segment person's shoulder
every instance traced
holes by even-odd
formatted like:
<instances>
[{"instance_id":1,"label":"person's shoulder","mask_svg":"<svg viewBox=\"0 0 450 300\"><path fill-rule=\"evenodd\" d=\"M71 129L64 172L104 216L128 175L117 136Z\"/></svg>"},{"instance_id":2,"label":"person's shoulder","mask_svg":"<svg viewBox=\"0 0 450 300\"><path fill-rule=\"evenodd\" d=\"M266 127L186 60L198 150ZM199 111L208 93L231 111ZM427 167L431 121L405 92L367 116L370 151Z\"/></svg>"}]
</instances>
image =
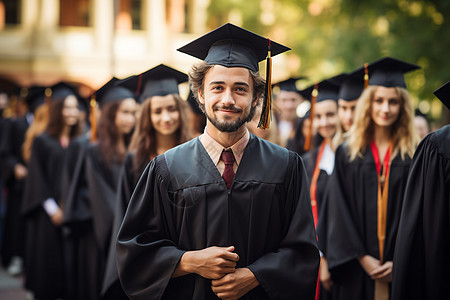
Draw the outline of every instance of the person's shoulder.
<instances>
[{"instance_id":1,"label":"person's shoulder","mask_svg":"<svg viewBox=\"0 0 450 300\"><path fill-rule=\"evenodd\" d=\"M450 159L450 125L445 125L445 126L429 134L423 139L421 143L427 143L428 148L429 147L433 147L437 149L438 153L446 159Z\"/></svg>"},{"instance_id":2,"label":"person's shoulder","mask_svg":"<svg viewBox=\"0 0 450 300\"><path fill-rule=\"evenodd\" d=\"M196 137L186 142L176 146L166 151L163 155L166 156L174 156L175 154L188 151L188 152L193 150L197 145L198 141L198 137Z\"/></svg>"},{"instance_id":3,"label":"person's shoulder","mask_svg":"<svg viewBox=\"0 0 450 300\"><path fill-rule=\"evenodd\" d=\"M273 155L277 156L280 155L287 155L291 151L287 149L271 142L261 138L253 134L250 134L250 138L249 141L248 146L253 145L261 148L261 151L265 151L269 155Z\"/></svg>"}]
</instances>

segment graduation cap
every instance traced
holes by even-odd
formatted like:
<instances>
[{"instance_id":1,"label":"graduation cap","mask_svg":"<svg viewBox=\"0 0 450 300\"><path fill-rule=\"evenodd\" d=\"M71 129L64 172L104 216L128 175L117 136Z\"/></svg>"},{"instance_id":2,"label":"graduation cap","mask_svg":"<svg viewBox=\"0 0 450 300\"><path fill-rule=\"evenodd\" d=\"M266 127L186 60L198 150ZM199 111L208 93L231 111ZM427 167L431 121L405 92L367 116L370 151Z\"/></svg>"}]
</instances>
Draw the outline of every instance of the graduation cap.
<instances>
[{"instance_id":1,"label":"graduation cap","mask_svg":"<svg viewBox=\"0 0 450 300\"><path fill-rule=\"evenodd\" d=\"M36 109L41 105L45 103L45 92L46 88L42 86L33 86L29 88L28 87L27 92L25 97L25 101L27 105L30 112L34 114ZM22 92L24 90L21 90L21 94Z\"/></svg>"},{"instance_id":2,"label":"graduation cap","mask_svg":"<svg viewBox=\"0 0 450 300\"><path fill-rule=\"evenodd\" d=\"M154 96L165 96L171 94L179 94L178 84L188 81L188 75L163 64L161 64L140 74L131 76L118 82L117 85L123 86L136 93L139 97L141 103L144 100Z\"/></svg>"},{"instance_id":3,"label":"graduation cap","mask_svg":"<svg viewBox=\"0 0 450 300\"><path fill-rule=\"evenodd\" d=\"M403 74L420 68L419 66L393 58L389 57L385 57L369 64L365 64L365 66L356 70L356 71L351 74L368 81L368 85L375 85L387 87L401 87L406 88L406 85Z\"/></svg>"},{"instance_id":4,"label":"graduation cap","mask_svg":"<svg viewBox=\"0 0 450 300\"><path fill-rule=\"evenodd\" d=\"M258 127L265 129L269 126L271 102L271 57L291 49L240 27L228 23L204 35L182 47L177 50L200 59L211 65L220 65L226 67L243 67L255 72L259 71L259 62L267 58L267 62L265 99L262 110L260 122Z\"/></svg>"},{"instance_id":5,"label":"graduation cap","mask_svg":"<svg viewBox=\"0 0 450 300\"><path fill-rule=\"evenodd\" d=\"M448 108L446 109L450 109L450 81L449 81L433 92L438 99Z\"/></svg>"},{"instance_id":6,"label":"graduation cap","mask_svg":"<svg viewBox=\"0 0 450 300\"><path fill-rule=\"evenodd\" d=\"M353 101L358 99L362 93L364 89L364 81L363 77L359 77L352 73L348 74L347 73L343 73L330 79L332 81L336 84L340 86L338 94L338 99L346 101Z\"/></svg>"},{"instance_id":7,"label":"graduation cap","mask_svg":"<svg viewBox=\"0 0 450 300\"><path fill-rule=\"evenodd\" d=\"M333 78L324 80L316 84L310 86L300 91L300 92L305 99L312 100L315 96L315 102L319 102L327 100L331 100L336 101L338 100L340 87L337 80L336 81L334 76Z\"/></svg>"},{"instance_id":8,"label":"graduation cap","mask_svg":"<svg viewBox=\"0 0 450 300\"><path fill-rule=\"evenodd\" d=\"M135 95L128 89L122 86L117 85L120 79L113 77L106 83L96 91L95 91L93 95L95 97L95 101L101 106L107 103L113 102L120 101L124 99L131 98L135 99ZM92 107L92 102L91 105Z\"/></svg>"},{"instance_id":9,"label":"graduation cap","mask_svg":"<svg viewBox=\"0 0 450 300\"><path fill-rule=\"evenodd\" d=\"M297 83L299 80L306 79L306 77L292 77L288 79L283 81L278 82L273 85L275 87L277 87L281 90L279 91L284 91L295 92L299 93L299 91L297 87Z\"/></svg>"}]
</instances>

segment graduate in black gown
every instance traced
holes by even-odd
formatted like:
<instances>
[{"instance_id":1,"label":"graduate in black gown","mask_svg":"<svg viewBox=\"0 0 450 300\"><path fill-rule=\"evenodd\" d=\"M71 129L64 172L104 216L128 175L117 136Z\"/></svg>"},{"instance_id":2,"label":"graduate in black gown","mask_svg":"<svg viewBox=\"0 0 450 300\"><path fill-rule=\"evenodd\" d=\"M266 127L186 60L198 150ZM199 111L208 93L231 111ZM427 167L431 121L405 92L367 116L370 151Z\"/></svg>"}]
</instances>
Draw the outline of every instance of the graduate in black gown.
<instances>
[{"instance_id":1,"label":"graduate in black gown","mask_svg":"<svg viewBox=\"0 0 450 300\"><path fill-rule=\"evenodd\" d=\"M301 158L295 153L249 134L246 124L251 118L264 89L264 81L258 74L258 62L267 56L269 40L231 24L226 24L178 50L198 57L204 61L194 66L189 74L191 88L208 119L205 133L199 137L172 149L152 160L145 170L135 189L118 235L117 258L120 281L128 296L133 299L226 299L231 297L249 299L310 299L314 297L319 261L319 256L310 203L306 173ZM272 56L287 51L286 47L271 41ZM267 126L269 109L267 105L263 110L261 126Z\"/></svg>"},{"instance_id":2,"label":"graduate in black gown","mask_svg":"<svg viewBox=\"0 0 450 300\"><path fill-rule=\"evenodd\" d=\"M321 262L319 272L320 286L316 292L316 299L332 299L331 290L333 285L328 268L326 257L326 233L327 215L326 208L328 185L328 180L334 169L334 147L332 141L338 130L339 123L337 112L337 105L339 86L327 79L302 91L306 99L308 95L313 95L311 111L313 114L312 120L315 134L317 135L313 138L315 144L311 150L302 156L305 166L308 175L312 209L317 232L319 248L321 252Z\"/></svg>"},{"instance_id":3,"label":"graduate in black gown","mask_svg":"<svg viewBox=\"0 0 450 300\"><path fill-rule=\"evenodd\" d=\"M369 85L359 99L356 107L355 120L347 141L337 148L335 155L335 168L329 183L327 246L327 257L330 271L334 282L337 299L380 299L389 296L389 286L392 279L392 263L399 220L411 158L414 152L417 138L414 133L413 120L414 113L402 74L419 67L391 58L384 58L368 65ZM361 69L361 76L364 76L364 69Z\"/></svg>"},{"instance_id":4,"label":"graduate in black gown","mask_svg":"<svg viewBox=\"0 0 450 300\"><path fill-rule=\"evenodd\" d=\"M133 76L123 80L117 84L127 87L138 95L141 105L139 118L130 143L129 150L121 169L118 184L116 205L114 215L114 223L109 248L106 270L102 290L102 296L106 299L128 299L121 286L118 276L116 261L116 249L117 235L133 191L143 171L151 159L184 142L190 138L188 115L186 104L179 95L178 85L188 80L188 75L162 64L139 75Z\"/></svg>"},{"instance_id":5,"label":"graduate in black gown","mask_svg":"<svg viewBox=\"0 0 450 300\"><path fill-rule=\"evenodd\" d=\"M25 234L24 227L24 220L21 212L22 208L24 184L28 172L27 163L23 155L22 146L25 140L25 135L28 128L32 122L34 113L37 107L44 104L44 87L39 87L35 86L27 90L27 96L24 98L28 108L25 115L15 118L5 119L1 129L3 133L0 144L0 163L1 177L7 190L6 199L6 208L3 238L1 250L1 256L3 265L8 266L8 272L12 275L20 275L23 263ZM24 95L21 88L21 97Z\"/></svg>"},{"instance_id":6,"label":"graduate in black gown","mask_svg":"<svg viewBox=\"0 0 450 300\"><path fill-rule=\"evenodd\" d=\"M124 87L116 86L118 80L113 78L98 90L94 95L101 108L101 112L96 132L97 140L87 146L80 145L81 150L70 187L65 208L65 218L64 222L77 236L78 245L76 263L77 268L76 275L76 299L100 299L101 289L104 276L114 215L117 186L119 179L120 169L126 155L132 132L135 126L137 105L133 93Z\"/></svg>"},{"instance_id":7,"label":"graduate in black gown","mask_svg":"<svg viewBox=\"0 0 450 300\"><path fill-rule=\"evenodd\" d=\"M450 203L450 125L447 125L429 134L422 140L417 149L412 162L407 184L398 232L394 257L394 264L392 288L392 299L419 299L423 300L430 299L450 299L450 291L448 287L450 280L450 261L449 257L450 249L450 225L449 221ZM450 109L450 81L433 93Z\"/></svg>"},{"instance_id":8,"label":"graduate in black gown","mask_svg":"<svg viewBox=\"0 0 450 300\"><path fill-rule=\"evenodd\" d=\"M28 167L29 172L26 179L23 206L23 211L26 221L25 284L25 288L31 291L36 299L54 299L66 297L65 291L64 246L61 227L63 215L61 200L61 189L60 181L65 159L66 150L72 138L78 135L82 131L79 117L78 102L75 93L64 84L58 84L52 88L50 112L47 128L44 133L36 138L32 145L31 156Z\"/></svg>"}]
</instances>

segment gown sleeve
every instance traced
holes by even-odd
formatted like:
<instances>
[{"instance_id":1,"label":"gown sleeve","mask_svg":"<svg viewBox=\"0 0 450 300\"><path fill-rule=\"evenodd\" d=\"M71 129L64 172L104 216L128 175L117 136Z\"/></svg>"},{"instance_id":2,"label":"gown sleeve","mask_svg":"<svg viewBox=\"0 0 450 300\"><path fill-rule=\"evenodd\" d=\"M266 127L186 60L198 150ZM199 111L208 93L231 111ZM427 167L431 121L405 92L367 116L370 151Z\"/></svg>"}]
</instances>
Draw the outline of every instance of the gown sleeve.
<instances>
[{"instance_id":1,"label":"gown sleeve","mask_svg":"<svg viewBox=\"0 0 450 300\"><path fill-rule=\"evenodd\" d=\"M359 226L357 220L355 220L353 211L356 205L352 205L351 190L353 183L349 182L349 172L352 172L351 168L356 166L349 165L349 158L345 146L341 144L336 151L335 162L335 169L329 180L328 201L328 215L327 238L326 245L328 265L330 270L340 266L366 253L362 237L358 231ZM361 186L354 188L361 188Z\"/></svg>"},{"instance_id":2,"label":"gown sleeve","mask_svg":"<svg viewBox=\"0 0 450 300\"><path fill-rule=\"evenodd\" d=\"M450 267L450 260L447 256L450 252L450 225L449 221L450 205L450 151L448 151L450 143L450 126L447 126L447 139L438 140L438 135L431 134L424 138L417 149L411 167L408 179L397 238L394 259L392 295L393 299L450 299L450 291L447 286L450 279L450 275L448 271ZM440 154L439 142L448 144L446 152Z\"/></svg>"},{"instance_id":3,"label":"gown sleeve","mask_svg":"<svg viewBox=\"0 0 450 300\"><path fill-rule=\"evenodd\" d=\"M109 245L108 255L105 274L103 282L102 293L103 297L107 293L123 293L123 291L117 291L117 284L119 280L116 261L116 250L117 236L133 191L135 186L134 177L132 155L128 154L121 168L117 192L117 198L115 202L115 207L114 218L111 237Z\"/></svg>"},{"instance_id":4,"label":"gown sleeve","mask_svg":"<svg viewBox=\"0 0 450 300\"><path fill-rule=\"evenodd\" d=\"M46 163L48 162L49 148L44 137L45 136L38 136L33 142L31 155L28 168L28 175L26 178L24 196L23 208L22 212L26 215L32 212L43 204L46 199L54 197L54 195L50 187L50 180L47 174L48 173Z\"/></svg>"},{"instance_id":5,"label":"gown sleeve","mask_svg":"<svg viewBox=\"0 0 450 300\"><path fill-rule=\"evenodd\" d=\"M181 258L185 251L178 249L173 241L176 240L172 220L166 220L170 217L162 213L165 203L170 203L168 191L167 167L163 156L159 156L152 160L143 173L135 189L118 235L117 248L117 263L119 276L122 286L129 297L136 299L160 299L164 292Z\"/></svg>"},{"instance_id":6,"label":"gown sleeve","mask_svg":"<svg viewBox=\"0 0 450 300\"><path fill-rule=\"evenodd\" d=\"M298 299L300 295L306 299L314 299L319 263L320 260L313 220L309 192L307 175L301 159L297 154L290 152L289 170L286 175L286 186L287 190L286 197L285 215L290 217L287 233L283 238L278 249L264 255L248 266L271 299Z\"/></svg>"}]
</instances>

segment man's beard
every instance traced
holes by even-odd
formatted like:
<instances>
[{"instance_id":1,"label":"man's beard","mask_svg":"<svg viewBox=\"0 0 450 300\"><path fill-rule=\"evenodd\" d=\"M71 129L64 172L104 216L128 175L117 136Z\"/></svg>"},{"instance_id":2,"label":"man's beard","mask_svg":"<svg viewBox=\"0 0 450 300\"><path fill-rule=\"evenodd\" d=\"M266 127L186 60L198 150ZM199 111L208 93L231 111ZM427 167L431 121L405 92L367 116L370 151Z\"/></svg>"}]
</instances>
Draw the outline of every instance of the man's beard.
<instances>
[{"instance_id":1,"label":"man's beard","mask_svg":"<svg viewBox=\"0 0 450 300\"><path fill-rule=\"evenodd\" d=\"M248 114L243 116L240 116L237 120L233 121L222 121L217 119L214 112L220 109L228 110L240 113L242 109L231 106L213 106L213 116L210 116L206 111L205 114L208 119L219 131L231 133L236 131L243 126L243 125L251 120L255 114L256 106L252 106Z\"/></svg>"}]
</instances>

